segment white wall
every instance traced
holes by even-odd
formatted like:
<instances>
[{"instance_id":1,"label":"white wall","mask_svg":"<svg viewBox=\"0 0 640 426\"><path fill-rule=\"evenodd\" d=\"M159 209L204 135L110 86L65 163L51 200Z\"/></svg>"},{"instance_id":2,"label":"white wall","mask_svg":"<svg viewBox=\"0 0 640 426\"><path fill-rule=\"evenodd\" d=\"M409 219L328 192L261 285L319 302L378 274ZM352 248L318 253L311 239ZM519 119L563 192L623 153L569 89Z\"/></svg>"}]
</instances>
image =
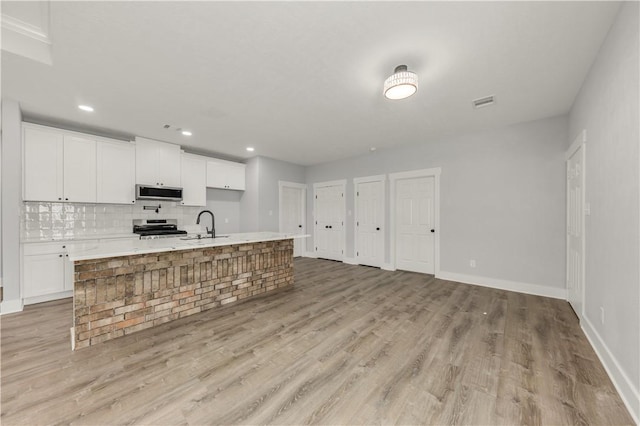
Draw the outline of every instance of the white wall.
<instances>
[{"instance_id":1,"label":"white wall","mask_svg":"<svg viewBox=\"0 0 640 426\"><path fill-rule=\"evenodd\" d=\"M246 190L241 194L240 205L240 232L254 232L259 230L258 204L259 202L259 161L258 157L253 157L247 161L246 166L245 182Z\"/></svg>"},{"instance_id":2,"label":"white wall","mask_svg":"<svg viewBox=\"0 0 640 426\"><path fill-rule=\"evenodd\" d=\"M587 132L586 153L586 202L590 203L591 214L586 218L586 266L585 299L583 327L638 422L640 418L640 241L640 185L639 165L640 146L639 98L640 90L639 49L639 2L624 2L616 19L576 99L570 114L570 142L585 128ZM600 307L605 309L605 323L601 324Z\"/></svg>"},{"instance_id":3,"label":"white wall","mask_svg":"<svg viewBox=\"0 0 640 426\"><path fill-rule=\"evenodd\" d=\"M21 115L19 104L14 101L2 99L2 135L1 139L2 147L1 165L2 201L1 222L2 232L2 270L3 300L0 306L0 313L6 313L21 310L22 304L20 296L20 228L21 190L21 163Z\"/></svg>"},{"instance_id":4,"label":"white wall","mask_svg":"<svg viewBox=\"0 0 640 426\"><path fill-rule=\"evenodd\" d=\"M353 211L353 178L358 177L436 167L441 167L441 227L440 231L441 271L532 285L539 288L541 293L560 297L564 296L564 223L565 219L564 196L564 153L566 145L568 124L567 117L562 116L456 137L445 138L416 145L378 151L361 157L307 168L307 184L347 178L347 210ZM353 216L347 216L347 236L346 257L353 257ZM469 259L477 259L476 269L469 266ZM308 206L312 206L313 191L309 190ZM312 212L309 208L308 223L313 223ZM389 238L387 238L387 261L389 248ZM308 251L313 247L309 238Z\"/></svg>"}]
</instances>

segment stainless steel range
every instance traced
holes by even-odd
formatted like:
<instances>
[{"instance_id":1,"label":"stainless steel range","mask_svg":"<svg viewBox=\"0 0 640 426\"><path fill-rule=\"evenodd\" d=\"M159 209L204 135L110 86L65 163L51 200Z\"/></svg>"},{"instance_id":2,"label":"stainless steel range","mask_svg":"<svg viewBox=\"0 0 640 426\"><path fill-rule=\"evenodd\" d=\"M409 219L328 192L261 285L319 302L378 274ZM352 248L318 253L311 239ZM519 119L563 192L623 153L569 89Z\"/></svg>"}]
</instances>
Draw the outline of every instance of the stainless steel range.
<instances>
[{"instance_id":1,"label":"stainless steel range","mask_svg":"<svg viewBox=\"0 0 640 426\"><path fill-rule=\"evenodd\" d=\"M187 232L183 230L179 230L177 227L177 220L173 219L137 219L133 221L133 233L140 235L140 239L151 239L173 237L187 234Z\"/></svg>"}]
</instances>

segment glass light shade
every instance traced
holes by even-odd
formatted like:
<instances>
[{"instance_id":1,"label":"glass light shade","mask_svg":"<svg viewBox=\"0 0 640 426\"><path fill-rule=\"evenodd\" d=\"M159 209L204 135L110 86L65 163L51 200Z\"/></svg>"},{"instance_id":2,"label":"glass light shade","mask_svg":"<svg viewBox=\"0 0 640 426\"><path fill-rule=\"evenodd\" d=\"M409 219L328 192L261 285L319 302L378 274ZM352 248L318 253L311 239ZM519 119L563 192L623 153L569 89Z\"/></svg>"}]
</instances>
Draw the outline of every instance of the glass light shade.
<instances>
[{"instance_id":1,"label":"glass light shade","mask_svg":"<svg viewBox=\"0 0 640 426\"><path fill-rule=\"evenodd\" d=\"M401 65L396 68L394 74L387 78L384 84L384 88L383 92L385 97L393 100L404 99L414 94L418 88L418 79L416 74L407 70L406 65Z\"/></svg>"}]
</instances>

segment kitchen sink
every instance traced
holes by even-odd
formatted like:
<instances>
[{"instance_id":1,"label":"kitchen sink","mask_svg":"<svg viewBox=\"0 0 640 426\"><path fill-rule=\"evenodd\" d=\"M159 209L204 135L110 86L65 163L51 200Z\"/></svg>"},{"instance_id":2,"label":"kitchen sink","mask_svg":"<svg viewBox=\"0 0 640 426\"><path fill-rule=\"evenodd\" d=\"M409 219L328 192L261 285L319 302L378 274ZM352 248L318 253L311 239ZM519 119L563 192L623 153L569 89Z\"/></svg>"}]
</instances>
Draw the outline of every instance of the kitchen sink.
<instances>
[{"instance_id":1,"label":"kitchen sink","mask_svg":"<svg viewBox=\"0 0 640 426\"><path fill-rule=\"evenodd\" d=\"M208 235L203 235L200 234L196 235L192 235L185 237L181 238L181 240L205 240L214 239L212 236ZM229 235L219 235L221 236L216 236L215 239L218 239L229 238Z\"/></svg>"}]
</instances>

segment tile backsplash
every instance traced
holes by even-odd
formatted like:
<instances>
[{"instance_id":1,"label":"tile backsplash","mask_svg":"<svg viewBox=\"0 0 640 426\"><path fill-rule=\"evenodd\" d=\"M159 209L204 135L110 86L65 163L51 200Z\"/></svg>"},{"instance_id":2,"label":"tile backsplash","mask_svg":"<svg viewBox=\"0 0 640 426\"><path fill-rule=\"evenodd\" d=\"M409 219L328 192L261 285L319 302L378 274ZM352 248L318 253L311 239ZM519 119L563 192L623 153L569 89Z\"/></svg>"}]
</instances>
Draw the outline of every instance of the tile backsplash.
<instances>
[{"instance_id":1,"label":"tile backsplash","mask_svg":"<svg viewBox=\"0 0 640 426\"><path fill-rule=\"evenodd\" d=\"M201 229L200 225L195 225L197 214L206 207L187 207L178 205L174 202L150 202L146 201L131 205L91 204L43 202L24 202L22 206L21 223L21 237L22 241L31 240L42 240L64 238L70 238L132 233L132 219L177 219L179 229L184 229L190 232L197 232ZM157 214L154 210L143 210L144 205L149 206L162 205ZM208 226L209 220L203 220Z\"/></svg>"}]
</instances>

